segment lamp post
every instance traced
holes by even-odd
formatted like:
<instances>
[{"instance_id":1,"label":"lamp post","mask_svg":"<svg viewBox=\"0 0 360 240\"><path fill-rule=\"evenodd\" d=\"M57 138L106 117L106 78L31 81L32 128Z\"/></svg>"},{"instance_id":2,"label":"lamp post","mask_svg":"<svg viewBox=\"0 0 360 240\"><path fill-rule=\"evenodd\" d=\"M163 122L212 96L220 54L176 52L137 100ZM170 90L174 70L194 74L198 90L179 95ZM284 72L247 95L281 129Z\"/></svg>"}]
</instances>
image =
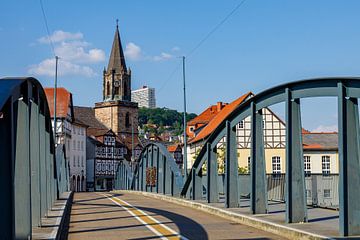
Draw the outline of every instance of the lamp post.
<instances>
[{"instance_id":1,"label":"lamp post","mask_svg":"<svg viewBox=\"0 0 360 240\"><path fill-rule=\"evenodd\" d=\"M55 75L54 92L54 144L56 147L56 136L57 120L56 115L57 99L57 84L58 62L59 57L57 56L55 56Z\"/></svg>"},{"instance_id":2,"label":"lamp post","mask_svg":"<svg viewBox=\"0 0 360 240\"><path fill-rule=\"evenodd\" d=\"M185 74L185 56L182 56L183 75L183 92L184 106L183 121L184 129L183 133L184 139L184 157L183 155L184 161L184 175L185 179L186 179L188 175L187 170L187 140L186 129L187 125L186 118L186 93Z\"/></svg>"}]
</instances>

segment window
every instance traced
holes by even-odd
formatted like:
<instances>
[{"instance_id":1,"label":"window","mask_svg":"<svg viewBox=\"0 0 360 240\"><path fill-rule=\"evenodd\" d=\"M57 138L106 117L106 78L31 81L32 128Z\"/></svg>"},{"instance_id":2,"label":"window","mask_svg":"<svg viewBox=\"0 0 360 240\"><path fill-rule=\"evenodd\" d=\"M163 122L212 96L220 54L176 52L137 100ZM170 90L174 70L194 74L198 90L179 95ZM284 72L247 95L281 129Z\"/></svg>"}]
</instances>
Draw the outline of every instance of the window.
<instances>
[{"instance_id":1,"label":"window","mask_svg":"<svg viewBox=\"0 0 360 240\"><path fill-rule=\"evenodd\" d=\"M78 141L78 150L80 150L80 141Z\"/></svg>"},{"instance_id":2,"label":"window","mask_svg":"<svg viewBox=\"0 0 360 240\"><path fill-rule=\"evenodd\" d=\"M84 148L83 144L83 141L81 141L81 148L82 152Z\"/></svg>"},{"instance_id":3,"label":"window","mask_svg":"<svg viewBox=\"0 0 360 240\"><path fill-rule=\"evenodd\" d=\"M125 125L127 129L130 125L130 119L129 114L127 111L125 118Z\"/></svg>"},{"instance_id":4,"label":"window","mask_svg":"<svg viewBox=\"0 0 360 240\"><path fill-rule=\"evenodd\" d=\"M111 95L110 92L110 84L111 83L107 82L107 90L106 94L107 96Z\"/></svg>"},{"instance_id":5,"label":"window","mask_svg":"<svg viewBox=\"0 0 360 240\"><path fill-rule=\"evenodd\" d=\"M310 176L311 174L311 165L310 156L304 156L304 168L305 176Z\"/></svg>"},{"instance_id":6,"label":"window","mask_svg":"<svg viewBox=\"0 0 360 240\"><path fill-rule=\"evenodd\" d=\"M272 170L274 175L280 175L281 173L281 160L280 156L273 156L272 159Z\"/></svg>"},{"instance_id":7,"label":"window","mask_svg":"<svg viewBox=\"0 0 360 240\"><path fill-rule=\"evenodd\" d=\"M331 193L330 189L324 189L324 193L323 191L324 195L324 198L330 198L331 197L330 193Z\"/></svg>"},{"instance_id":8,"label":"window","mask_svg":"<svg viewBox=\"0 0 360 240\"><path fill-rule=\"evenodd\" d=\"M77 141L73 140L73 150L77 149L76 148L76 142Z\"/></svg>"},{"instance_id":9,"label":"window","mask_svg":"<svg viewBox=\"0 0 360 240\"><path fill-rule=\"evenodd\" d=\"M75 156L73 156L73 167L75 167Z\"/></svg>"},{"instance_id":10,"label":"window","mask_svg":"<svg viewBox=\"0 0 360 240\"><path fill-rule=\"evenodd\" d=\"M330 156L322 156L322 172L323 176L328 176L330 173Z\"/></svg>"},{"instance_id":11,"label":"window","mask_svg":"<svg viewBox=\"0 0 360 240\"><path fill-rule=\"evenodd\" d=\"M77 161L78 159L78 167L80 167L80 158L79 155Z\"/></svg>"},{"instance_id":12,"label":"window","mask_svg":"<svg viewBox=\"0 0 360 240\"><path fill-rule=\"evenodd\" d=\"M306 196L307 198L311 198L311 190L306 190Z\"/></svg>"},{"instance_id":13,"label":"window","mask_svg":"<svg viewBox=\"0 0 360 240\"><path fill-rule=\"evenodd\" d=\"M242 129L244 128L244 120L243 120L239 122L239 128Z\"/></svg>"},{"instance_id":14,"label":"window","mask_svg":"<svg viewBox=\"0 0 360 240\"><path fill-rule=\"evenodd\" d=\"M84 167L84 160L82 155L81 158L81 166Z\"/></svg>"}]
</instances>

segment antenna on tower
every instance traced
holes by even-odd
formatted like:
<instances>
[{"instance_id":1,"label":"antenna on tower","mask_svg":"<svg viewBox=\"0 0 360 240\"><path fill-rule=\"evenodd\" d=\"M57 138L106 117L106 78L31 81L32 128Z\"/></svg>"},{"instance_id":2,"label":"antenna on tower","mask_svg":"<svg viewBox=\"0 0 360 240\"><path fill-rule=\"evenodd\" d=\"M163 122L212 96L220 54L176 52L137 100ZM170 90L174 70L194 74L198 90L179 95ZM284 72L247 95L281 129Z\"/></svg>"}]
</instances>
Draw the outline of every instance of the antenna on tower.
<instances>
[{"instance_id":1,"label":"antenna on tower","mask_svg":"<svg viewBox=\"0 0 360 240\"><path fill-rule=\"evenodd\" d=\"M116 26L118 29L118 24L119 20L117 18L116 20Z\"/></svg>"}]
</instances>

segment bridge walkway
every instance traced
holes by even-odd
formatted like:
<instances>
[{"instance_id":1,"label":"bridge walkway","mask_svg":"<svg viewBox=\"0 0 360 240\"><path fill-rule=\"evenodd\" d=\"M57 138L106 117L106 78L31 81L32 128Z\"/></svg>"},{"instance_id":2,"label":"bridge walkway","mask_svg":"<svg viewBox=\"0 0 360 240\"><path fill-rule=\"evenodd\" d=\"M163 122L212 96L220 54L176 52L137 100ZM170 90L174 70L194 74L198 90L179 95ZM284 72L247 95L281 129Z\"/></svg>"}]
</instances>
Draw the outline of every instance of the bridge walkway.
<instances>
[{"instance_id":1,"label":"bridge walkway","mask_svg":"<svg viewBox=\"0 0 360 240\"><path fill-rule=\"evenodd\" d=\"M281 239L281 237L261 230L237 223L197 210L145 196L138 195L130 193L105 193L75 193L70 218L68 233L68 239L72 240L77 239L175 239L183 238L187 239Z\"/></svg>"}]
</instances>

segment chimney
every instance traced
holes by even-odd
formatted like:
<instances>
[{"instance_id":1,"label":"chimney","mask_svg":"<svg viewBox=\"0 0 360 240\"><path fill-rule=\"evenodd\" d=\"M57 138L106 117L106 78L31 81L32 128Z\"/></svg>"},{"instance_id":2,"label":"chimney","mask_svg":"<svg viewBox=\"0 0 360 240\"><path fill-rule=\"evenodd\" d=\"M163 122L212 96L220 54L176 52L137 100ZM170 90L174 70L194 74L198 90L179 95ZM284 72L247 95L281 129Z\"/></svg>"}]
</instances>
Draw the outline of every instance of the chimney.
<instances>
[{"instance_id":1,"label":"chimney","mask_svg":"<svg viewBox=\"0 0 360 240\"><path fill-rule=\"evenodd\" d=\"M221 102L217 102L217 112L221 111L223 107L223 103Z\"/></svg>"}]
</instances>

